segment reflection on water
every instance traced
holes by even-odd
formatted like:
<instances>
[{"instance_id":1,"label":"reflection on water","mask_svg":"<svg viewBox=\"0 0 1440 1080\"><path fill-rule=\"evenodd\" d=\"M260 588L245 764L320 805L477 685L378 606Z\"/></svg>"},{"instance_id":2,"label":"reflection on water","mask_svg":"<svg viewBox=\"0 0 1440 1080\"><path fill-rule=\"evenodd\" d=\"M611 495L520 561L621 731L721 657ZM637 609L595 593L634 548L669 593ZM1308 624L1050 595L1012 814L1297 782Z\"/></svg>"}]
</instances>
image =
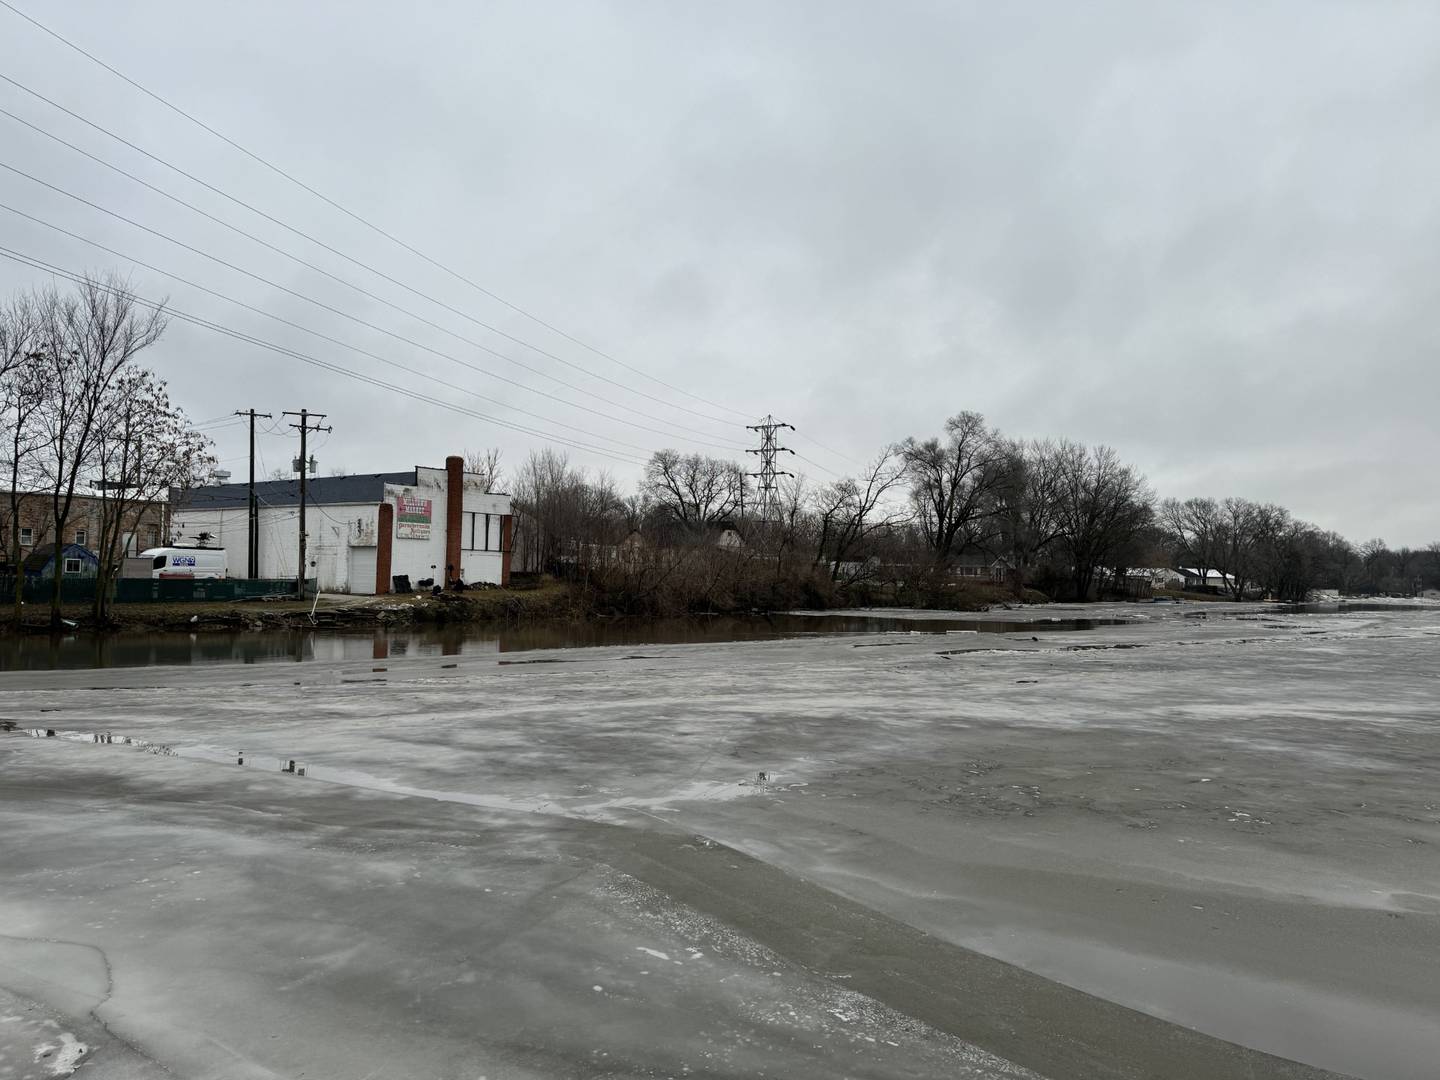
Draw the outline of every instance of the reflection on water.
<instances>
[{"instance_id":1,"label":"reflection on water","mask_svg":"<svg viewBox=\"0 0 1440 1080\"><path fill-rule=\"evenodd\" d=\"M505 627L424 627L378 628L373 631L162 632L116 635L20 636L0 638L0 671L326 660L348 660L461 655L600 646L748 641L821 635L902 632L944 634L948 632L1027 633L1086 630L1101 625L1121 625L1125 620L1056 619L1029 621L970 619L910 619L888 616L774 614L666 619L615 619Z\"/></svg>"}]
</instances>

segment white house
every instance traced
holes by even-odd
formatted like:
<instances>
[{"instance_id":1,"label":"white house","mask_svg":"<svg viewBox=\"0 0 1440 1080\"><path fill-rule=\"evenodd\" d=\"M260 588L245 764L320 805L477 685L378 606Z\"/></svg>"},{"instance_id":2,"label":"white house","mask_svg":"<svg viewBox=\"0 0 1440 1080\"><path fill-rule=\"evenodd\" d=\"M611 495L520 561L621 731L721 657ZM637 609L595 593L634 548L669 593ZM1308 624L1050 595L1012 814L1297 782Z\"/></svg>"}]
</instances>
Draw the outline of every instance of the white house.
<instances>
[{"instance_id":1,"label":"white house","mask_svg":"<svg viewBox=\"0 0 1440 1080\"><path fill-rule=\"evenodd\" d=\"M1185 582L1185 575L1176 570L1165 567L1153 567L1149 568L1138 568L1131 572L1135 574L1142 574L1150 578L1154 588L1163 588L1178 589L1183 587Z\"/></svg>"},{"instance_id":2,"label":"white house","mask_svg":"<svg viewBox=\"0 0 1440 1080\"><path fill-rule=\"evenodd\" d=\"M462 458L449 457L444 468L417 467L408 471L313 478L307 482L306 559L321 591L371 594L388 593L394 576L406 575L412 583L431 578L442 584L455 580L509 584L512 526L510 495L485 491L480 475L464 472ZM207 545L226 548L231 576L245 576L249 564L248 485L233 483L172 492L172 533L184 543L208 533ZM257 482L259 577L280 579L296 577L299 534L299 479Z\"/></svg>"},{"instance_id":3,"label":"white house","mask_svg":"<svg viewBox=\"0 0 1440 1080\"><path fill-rule=\"evenodd\" d=\"M1217 570L1208 570L1203 573L1199 569L1183 567L1179 567L1179 572L1184 576L1184 588L1189 591L1207 591L1221 594L1232 592L1235 578L1231 575Z\"/></svg>"}]
</instances>

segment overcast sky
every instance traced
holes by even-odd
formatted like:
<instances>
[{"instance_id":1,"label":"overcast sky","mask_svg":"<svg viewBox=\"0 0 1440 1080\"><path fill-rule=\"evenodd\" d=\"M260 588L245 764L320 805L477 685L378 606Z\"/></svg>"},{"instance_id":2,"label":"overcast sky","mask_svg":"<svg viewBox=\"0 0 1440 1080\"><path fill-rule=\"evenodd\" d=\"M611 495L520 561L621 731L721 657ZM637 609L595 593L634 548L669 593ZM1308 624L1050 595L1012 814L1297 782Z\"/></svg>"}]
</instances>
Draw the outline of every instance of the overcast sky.
<instances>
[{"instance_id":1,"label":"overcast sky","mask_svg":"<svg viewBox=\"0 0 1440 1080\"><path fill-rule=\"evenodd\" d=\"M0 73L391 278L390 282L203 188L3 81L1 108L384 300L375 300L257 244L0 115L0 160L274 283L269 286L0 168L0 202L116 249L122 259L0 210L0 244L72 270L121 268L139 293L269 342L571 442L570 458L631 486L647 453L663 445L729 455L767 411L795 425L793 468L823 483L895 439L938 433L947 414L976 409L1011 436L1061 436L1113 445L1164 495L1240 495L1272 502L1351 537L1418 546L1440 537L1435 469L1440 455L1440 183L1440 5L1359 2L1029 4L701 3L143 3L11 1L54 30L455 273L600 351L589 351L346 217L0 7ZM148 358L196 421L244 408L321 410L335 429L317 448L322 472L402 469L469 448L499 446L512 467L546 440L353 380L177 320ZM348 351L181 283L174 274L375 355ZM244 431L216 428L217 455L243 475ZM260 438L265 471L287 463L296 448L283 431ZM5 294L42 277L0 258ZM283 291L282 286L409 340L404 342Z\"/></svg>"}]
</instances>

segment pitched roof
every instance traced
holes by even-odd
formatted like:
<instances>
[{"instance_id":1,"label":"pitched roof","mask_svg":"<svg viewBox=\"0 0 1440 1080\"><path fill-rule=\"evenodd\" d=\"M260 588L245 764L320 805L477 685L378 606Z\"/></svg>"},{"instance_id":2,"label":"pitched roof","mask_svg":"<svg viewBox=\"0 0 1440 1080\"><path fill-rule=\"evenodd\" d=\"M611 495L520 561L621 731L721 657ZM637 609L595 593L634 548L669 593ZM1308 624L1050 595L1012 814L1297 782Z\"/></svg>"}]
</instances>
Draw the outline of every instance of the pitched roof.
<instances>
[{"instance_id":1,"label":"pitched roof","mask_svg":"<svg viewBox=\"0 0 1440 1080\"><path fill-rule=\"evenodd\" d=\"M384 500L384 485L414 486L417 482L416 470L409 471L310 478L307 483L307 502L313 505L378 503ZM248 485L243 482L193 488L188 490L172 489L171 500L175 510L244 508L248 506ZM255 486L257 500L262 507L299 505L299 478L284 480L257 482Z\"/></svg>"},{"instance_id":2,"label":"pitched roof","mask_svg":"<svg viewBox=\"0 0 1440 1080\"><path fill-rule=\"evenodd\" d=\"M1233 581L1233 576L1214 569L1209 569L1205 575L1206 582L1215 581L1221 581L1228 582ZM1199 578L1202 576L1200 570L1195 568L1188 568L1183 566L1178 568L1181 574L1191 577Z\"/></svg>"},{"instance_id":3,"label":"pitched roof","mask_svg":"<svg viewBox=\"0 0 1440 1080\"><path fill-rule=\"evenodd\" d=\"M53 542L36 547L22 561L22 568L27 571L41 571L55 559L56 546ZM97 556L82 545L70 543L61 546L62 557L78 557L90 562L98 561Z\"/></svg>"}]
</instances>

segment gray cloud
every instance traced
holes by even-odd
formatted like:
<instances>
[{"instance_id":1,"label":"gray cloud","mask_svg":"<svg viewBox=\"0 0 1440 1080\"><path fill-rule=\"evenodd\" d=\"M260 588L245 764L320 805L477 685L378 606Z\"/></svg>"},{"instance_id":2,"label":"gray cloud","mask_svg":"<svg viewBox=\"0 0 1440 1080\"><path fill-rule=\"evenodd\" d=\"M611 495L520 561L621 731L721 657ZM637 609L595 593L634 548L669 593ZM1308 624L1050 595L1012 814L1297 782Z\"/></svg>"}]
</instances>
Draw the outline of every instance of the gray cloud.
<instances>
[{"instance_id":1,"label":"gray cloud","mask_svg":"<svg viewBox=\"0 0 1440 1080\"><path fill-rule=\"evenodd\" d=\"M1437 451L1434 306L1440 14L1429 4L1075 5L828 4L430 4L404 16L380 4L70 5L31 13L242 142L450 266L658 378L750 414L772 411L800 427L795 445L812 461L842 472L851 465L810 438L857 458L971 407L1015 435L1061 435L1113 444L1167 494L1241 494L1280 502L1329 528L1416 545L1440 536L1429 476ZM0 11L7 73L445 303L619 383L705 410L545 330L377 237ZM332 415L325 465L363 470L437 461L462 446L501 445L512 465L541 440L455 416L178 323L151 358L194 415L306 406ZM613 449L631 457L673 440L560 405L368 331L4 173L0 200L423 372L405 376L138 269L136 285L197 313L530 427L539 423L444 386L450 382L627 444ZM0 118L0 158L424 345L569 399L579 395L257 248ZM0 84L0 104L467 338L685 431L743 440L740 417L728 429L576 372L315 250ZM110 265L111 258L1 213L6 244L75 268ZM636 468L576 449L572 457L629 479ZM244 452L236 429L218 434L223 458ZM6 291L36 276L0 263ZM267 463L292 452L278 434L266 440ZM586 397L591 407L652 423Z\"/></svg>"}]
</instances>

